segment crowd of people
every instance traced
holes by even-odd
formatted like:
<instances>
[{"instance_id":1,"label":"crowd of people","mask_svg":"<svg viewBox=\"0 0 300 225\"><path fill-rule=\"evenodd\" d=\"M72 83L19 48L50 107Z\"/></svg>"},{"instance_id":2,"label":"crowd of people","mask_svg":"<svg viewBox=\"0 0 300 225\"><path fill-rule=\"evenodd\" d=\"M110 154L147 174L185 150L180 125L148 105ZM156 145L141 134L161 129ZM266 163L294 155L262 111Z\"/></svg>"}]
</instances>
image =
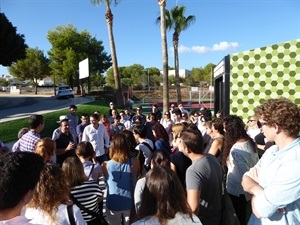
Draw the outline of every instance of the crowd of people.
<instances>
[{"instance_id":1,"label":"crowd of people","mask_svg":"<svg viewBox=\"0 0 300 225\"><path fill-rule=\"evenodd\" d=\"M135 112L131 106L119 112L112 101L108 104L110 108L107 115L97 111L90 115L86 114L77 115L77 106L73 105L69 106L69 114L59 117L59 127L53 131L52 137L41 137L40 134L44 127L44 119L42 115L31 115L29 119L29 127L21 129L18 135L19 139L11 150L0 145L0 225L28 224L71 225L102 225L105 218L109 224L117 225L162 224L185 224L222 225L222 202L223 190L225 186L241 225L300 224L300 107L287 99L269 99L256 108L254 112L245 123L238 115L225 115L219 111L214 118L208 108L187 111L182 104L170 106L170 110L162 113L157 104L153 104L151 113L144 115L142 106L136 107ZM99 183L102 178L105 182L105 192Z\"/></svg>"}]
</instances>

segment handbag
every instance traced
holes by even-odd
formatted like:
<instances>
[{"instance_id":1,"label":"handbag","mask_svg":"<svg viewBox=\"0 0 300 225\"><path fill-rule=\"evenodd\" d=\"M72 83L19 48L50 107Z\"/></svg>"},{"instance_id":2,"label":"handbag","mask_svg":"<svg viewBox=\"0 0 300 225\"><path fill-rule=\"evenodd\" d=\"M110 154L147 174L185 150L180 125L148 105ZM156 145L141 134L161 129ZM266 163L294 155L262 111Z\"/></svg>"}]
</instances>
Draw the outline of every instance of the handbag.
<instances>
[{"instance_id":1,"label":"handbag","mask_svg":"<svg viewBox=\"0 0 300 225\"><path fill-rule=\"evenodd\" d=\"M88 214L93 216L97 218L99 222L99 225L108 225L108 223L105 219L103 215L97 213L88 209L81 204L72 194L71 196L73 201L80 209L81 210L87 213Z\"/></svg>"},{"instance_id":2,"label":"handbag","mask_svg":"<svg viewBox=\"0 0 300 225\"><path fill-rule=\"evenodd\" d=\"M223 178L223 190L221 202L222 204L222 215L221 224L219 225L240 225L240 223L237 216L230 197L227 192L226 185L226 173L227 175L226 169L223 168L224 175Z\"/></svg>"}]
</instances>

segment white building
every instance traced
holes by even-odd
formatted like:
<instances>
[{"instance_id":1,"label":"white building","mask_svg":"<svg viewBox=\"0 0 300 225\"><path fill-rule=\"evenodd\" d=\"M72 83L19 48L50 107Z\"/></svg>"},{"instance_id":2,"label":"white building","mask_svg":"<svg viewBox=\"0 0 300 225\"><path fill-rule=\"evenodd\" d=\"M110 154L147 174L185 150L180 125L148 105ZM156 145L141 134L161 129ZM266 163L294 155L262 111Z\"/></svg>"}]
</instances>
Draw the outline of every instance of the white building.
<instances>
[{"instance_id":1,"label":"white building","mask_svg":"<svg viewBox=\"0 0 300 225\"><path fill-rule=\"evenodd\" d=\"M38 85L41 86L53 85L54 83L50 77L47 77L43 79L38 81Z\"/></svg>"},{"instance_id":2,"label":"white building","mask_svg":"<svg viewBox=\"0 0 300 225\"><path fill-rule=\"evenodd\" d=\"M183 69L179 69L179 77L182 78L186 78L191 75L191 71L189 70ZM168 75L170 76L174 75L172 76L175 76L175 70L168 70ZM163 75L162 69L160 72L160 75Z\"/></svg>"}]
</instances>

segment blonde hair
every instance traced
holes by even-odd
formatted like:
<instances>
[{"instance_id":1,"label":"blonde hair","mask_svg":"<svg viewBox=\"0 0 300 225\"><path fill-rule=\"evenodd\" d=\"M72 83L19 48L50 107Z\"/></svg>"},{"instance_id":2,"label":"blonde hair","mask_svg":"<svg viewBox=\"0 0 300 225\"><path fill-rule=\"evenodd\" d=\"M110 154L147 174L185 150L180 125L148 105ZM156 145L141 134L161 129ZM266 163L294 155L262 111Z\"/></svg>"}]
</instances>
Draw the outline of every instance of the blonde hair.
<instances>
[{"instance_id":1,"label":"blonde hair","mask_svg":"<svg viewBox=\"0 0 300 225\"><path fill-rule=\"evenodd\" d=\"M179 134L184 131L185 129L186 131L186 126L183 124L177 123L179 124L174 124L172 127L172 131L175 136L173 137L177 138L181 135Z\"/></svg>"},{"instance_id":2,"label":"blonde hair","mask_svg":"<svg viewBox=\"0 0 300 225\"><path fill-rule=\"evenodd\" d=\"M62 204L68 204L69 200L70 189L65 175L60 167L54 164L46 164L42 172L41 173L39 182L38 182L32 199L27 206L29 208L34 208L42 210L44 213L50 217L51 225L55 223L56 214L58 210L58 206Z\"/></svg>"},{"instance_id":3,"label":"blonde hair","mask_svg":"<svg viewBox=\"0 0 300 225\"><path fill-rule=\"evenodd\" d=\"M46 137L39 140L38 141L35 148L35 152L43 157L45 162L51 159L51 158L54 154L56 149L56 145L55 141L48 137Z\"/></svg>"}]
</instances>

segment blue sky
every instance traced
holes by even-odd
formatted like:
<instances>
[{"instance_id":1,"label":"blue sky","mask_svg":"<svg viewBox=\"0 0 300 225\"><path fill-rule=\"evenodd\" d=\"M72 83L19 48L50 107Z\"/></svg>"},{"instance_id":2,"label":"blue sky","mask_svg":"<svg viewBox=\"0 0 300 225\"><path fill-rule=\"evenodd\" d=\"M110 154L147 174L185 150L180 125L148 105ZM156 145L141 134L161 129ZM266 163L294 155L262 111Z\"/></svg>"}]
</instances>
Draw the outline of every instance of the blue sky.
<instances>
[{"instance_id":1,"label":"blue sky","mask_svg":"<svg viewBox=\"0 0 300 225\"><path fill-rule=\"evenodd\" d=\"M296 39L300 37L300 0L167 0L167 10L177 5L186 5L186 16L193 14L196 18L196 22L180 35L179 44L179 61L181 69L191 69L195 67L203 67L210 63L218 64L225 55ZM12 24L17 28L17 32L25 35L27 45L33 48L37 47L47 53L51 46L47 39L47 32L54 29L58 26L65 26L71 23L79 31L86 30L93 36L102 41L106 51L110 54L109 42L105 17L105 5L94 6L89 0L0 0L0 6L1 10ZM112 11L114 15L114 24L113 28L119 66L129 66L136 63L148 67L156 67L162 70L162 58L160 28L154 23L159 14L158 0L121 0L117 6L112 6ZM174 60L172 48L172 31L168 32L169 66L174 66ZM0 75L8 73L6 68L0 66Z\"/></svg>"}]
</instances>

